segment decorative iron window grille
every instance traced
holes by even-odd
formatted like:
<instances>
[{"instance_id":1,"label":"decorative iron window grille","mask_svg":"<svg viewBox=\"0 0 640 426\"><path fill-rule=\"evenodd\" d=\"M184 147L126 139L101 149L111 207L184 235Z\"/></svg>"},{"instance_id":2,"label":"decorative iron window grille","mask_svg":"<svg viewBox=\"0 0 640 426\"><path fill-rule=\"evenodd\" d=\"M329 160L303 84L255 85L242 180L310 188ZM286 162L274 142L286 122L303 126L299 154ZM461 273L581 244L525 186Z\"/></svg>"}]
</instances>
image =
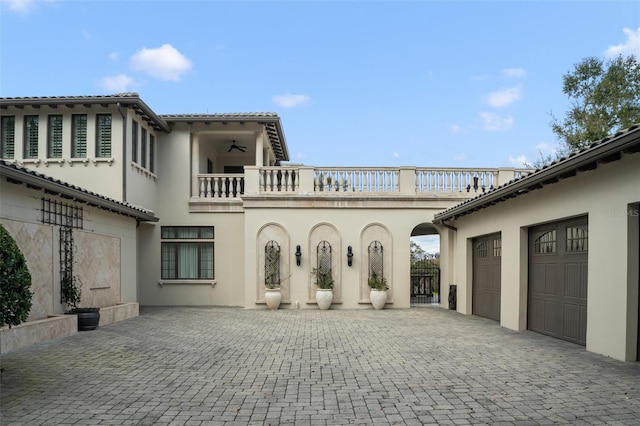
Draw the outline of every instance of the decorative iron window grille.
<instances>
[{"instance_id":1,"label":"decorative iron window grille","mask_svg":"<svg viewBox=\"0 0 640 426\"><path fill-rule=\"evenodd\" d=\"M279 245L276 241L270 240L265 246L265 285L269 288L275 288L280 286L280 258L281 250Z\"/></svg>"},{"instance_id":2,"label":"decorative iron window grille","mask_svg":"<svg viewBox=\"0 0 640 426\"><path fill-rule=\"evenodd\" d=\"M329 242L323 239L317 246L317 266L318 280L327 279L332 280L332 248Z\"/></svg>"},{"instance_id":3,"label":"decorative iron window grille","mask_svg":"<svg viewBox=\"0 0 640 426\"><path fill-rule=\"evenodd\" d=\"M377 277L380 279L384 277L383 263L383 245L378 241L373 241L368 248L368 279L371 279L373 277Z\"/></svg>"},{"instance_id":4,"label":"decorative iron window grille","mask_svg":"<svg viewBox=\"0 0 640 426\"><path fill-rule=\"evenodd\" d=\"M83 208L79 206L44 198L42 198L42 223L61 226L70 228L83 229Z\"/></svg>"}]
</instances>

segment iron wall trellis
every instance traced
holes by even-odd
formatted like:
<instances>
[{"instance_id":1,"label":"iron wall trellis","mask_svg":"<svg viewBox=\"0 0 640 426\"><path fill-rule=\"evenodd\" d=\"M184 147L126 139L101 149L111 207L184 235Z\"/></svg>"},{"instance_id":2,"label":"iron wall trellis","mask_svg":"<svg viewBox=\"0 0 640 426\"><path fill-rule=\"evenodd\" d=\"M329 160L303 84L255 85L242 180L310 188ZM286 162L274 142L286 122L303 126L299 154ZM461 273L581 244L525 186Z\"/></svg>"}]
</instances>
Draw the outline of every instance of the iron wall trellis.
<instances>
[{"instance_id":1,"label":"iron wall trellis","mask_svg":"<svg viewBox=\"0 0 640 426\"><path fill-rule=\"evenodd\" d=\"M42 223L79 229L83 229L83 208L77 206L62 202L45 198L42 198Z\"/></svg>"},{"instance_id":2,"label":"iron wall trellis","mask_svg":"<svg viewBox=\"0 0 640 426\"><path fill-rule=\"evenodd\" d=\"M318 244L317 249L317 269L319 274L331 276L332 274L332 248L329 242L323 240Z\"/></svg>"},{"instance_id":3,"label":"iron wall trellis","mask_svg":"<svg viewBox=\"0 0 640 426\"><path fill-rule=\"evenodd\" d=\"M385 278L384 277L383 246L379 241L373 241L368 248L368 277L369 279L375 276L379 277L381 279Z\"/></svg>"},{"instance_id":4,"label":"iron wall trellis","mask_svg":"<svg viewBox=\"0 0 640 426\"><path fill-rule=\"evenodd\" d=\"M280 287L280 246L276 241L270 240L265 246L265 285L268 287Z\"/></svg>"}]
</instances>

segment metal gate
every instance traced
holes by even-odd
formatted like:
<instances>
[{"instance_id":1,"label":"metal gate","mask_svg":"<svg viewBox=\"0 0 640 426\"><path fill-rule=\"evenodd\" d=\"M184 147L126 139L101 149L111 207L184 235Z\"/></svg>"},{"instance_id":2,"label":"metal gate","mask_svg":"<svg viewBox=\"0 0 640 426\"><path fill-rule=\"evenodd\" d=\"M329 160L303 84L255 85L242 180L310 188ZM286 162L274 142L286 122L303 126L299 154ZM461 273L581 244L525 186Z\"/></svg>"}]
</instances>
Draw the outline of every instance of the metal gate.
<instances>
[{"instance_id":1,"label":"metal gate","mask_svg":"<svg viewBox=\"0 0 640 426\"><path fill-rule=\"evenodd\" d=\"M430 254L426 254L419 258L412 260L411 269L411 304L431 304L440 302L440 278L439 255Z\"/></svg>"}]
</instances>

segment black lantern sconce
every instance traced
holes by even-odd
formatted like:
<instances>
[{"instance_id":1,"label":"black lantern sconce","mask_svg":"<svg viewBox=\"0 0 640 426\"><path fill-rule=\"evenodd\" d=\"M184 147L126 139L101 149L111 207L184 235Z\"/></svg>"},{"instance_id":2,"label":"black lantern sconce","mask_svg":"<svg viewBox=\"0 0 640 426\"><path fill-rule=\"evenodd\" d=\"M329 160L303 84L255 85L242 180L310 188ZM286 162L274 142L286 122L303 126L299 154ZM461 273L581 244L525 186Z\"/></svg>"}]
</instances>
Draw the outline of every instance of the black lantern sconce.
<instances>
[{"instance_id":1,"label":"black lantern sconce","mask_svg":"<svg viewBox=\"0 0 640 426\"><path fill-rule=\"evenodd\" d=\"M353 256L352 246L348 246L347 251L347 262L349 267L351 267L353 262Z\"/></svg>"},{"instance_id":2,"label":"black lantern sconce","mask_svg":"<svg viewBox=\"0 0 640 426\"><path fill-rule=\"evenodd\" d=\"M297 244L296 249L295 255L296 259L296 265L299 266L301 265L301 246Z\"/></svg>"}]
</instances>

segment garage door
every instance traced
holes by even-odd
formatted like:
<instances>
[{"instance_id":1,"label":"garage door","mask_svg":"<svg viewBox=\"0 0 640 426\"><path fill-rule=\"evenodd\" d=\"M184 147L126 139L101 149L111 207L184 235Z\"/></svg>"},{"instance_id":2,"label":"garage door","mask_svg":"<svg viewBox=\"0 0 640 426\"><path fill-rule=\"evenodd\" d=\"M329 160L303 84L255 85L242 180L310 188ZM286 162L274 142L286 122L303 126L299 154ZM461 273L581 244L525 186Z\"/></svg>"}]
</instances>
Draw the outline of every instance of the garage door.
<instances>
[{"instance_id":1,"label":"garage door","mask_svg":"<svg viewBox=\"0 0 640 426\"><path fill-rule=\"evenodd\" d=\"M529 262L528 329L580 344L586 345L587 294L587 278L588 230L587 217L529 228Z\"/></svg>"},{"instance_id":2,"label":"garage door","mask_svg":"<svg viewBox=\"0 0 640 426\"><path fill-rule=\"evenodd\" d=\"M473 261L472 296L472 314L500 321L501 274L501 235L499 233L477 238L473 240Z\"/></svg>"}]
</instances>

